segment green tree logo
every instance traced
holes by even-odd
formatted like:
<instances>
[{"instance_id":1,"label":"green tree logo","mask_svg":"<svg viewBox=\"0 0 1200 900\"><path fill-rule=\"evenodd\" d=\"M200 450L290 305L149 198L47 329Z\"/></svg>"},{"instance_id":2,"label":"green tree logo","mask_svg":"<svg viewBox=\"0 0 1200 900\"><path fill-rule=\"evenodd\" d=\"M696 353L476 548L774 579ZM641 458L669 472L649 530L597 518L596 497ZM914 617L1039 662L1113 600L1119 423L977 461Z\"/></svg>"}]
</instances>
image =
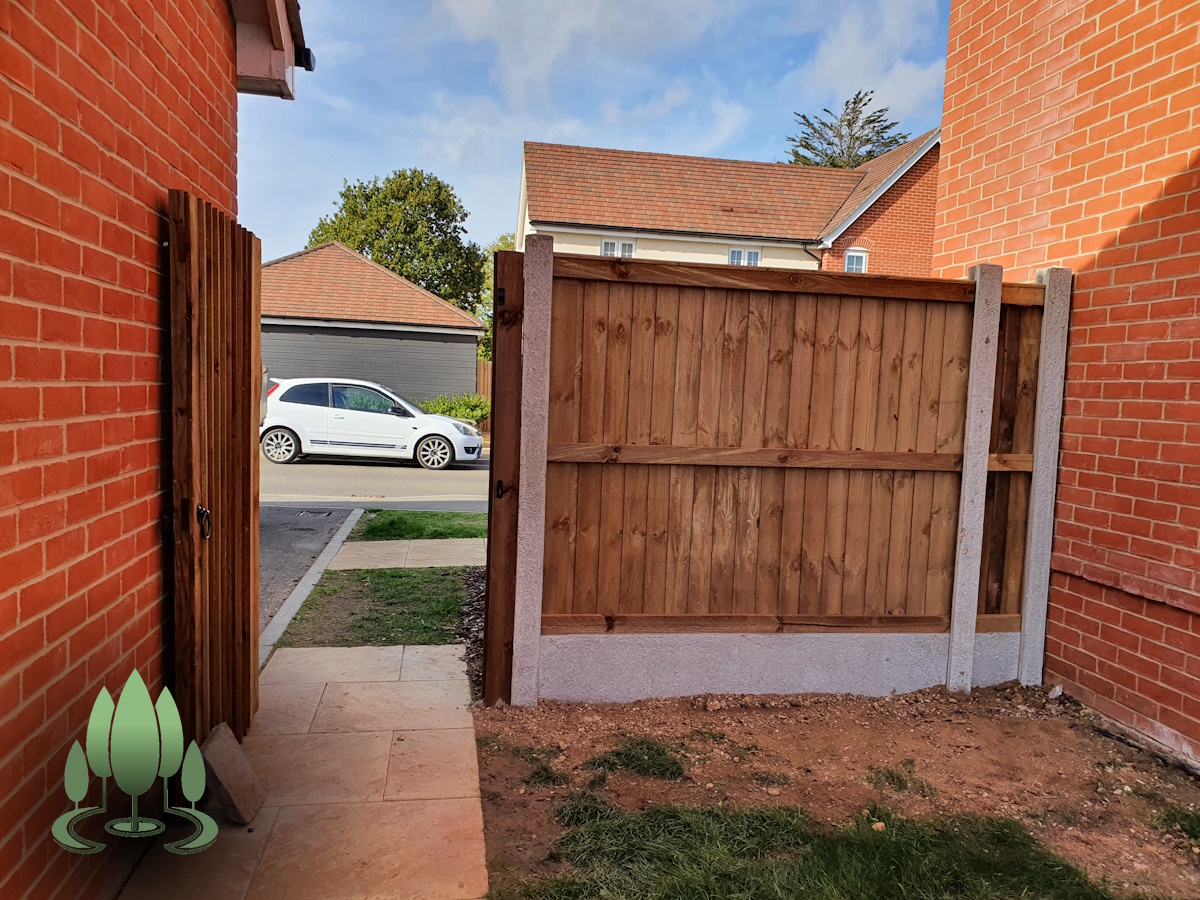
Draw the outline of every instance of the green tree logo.
<instances>
[{"instance_id":1,"label":"green tree logo","mask_svg":"<svg viewBox=\"0 0 1200 900\"><path fill-rule=\"evenodd\" d=\"M193 740L184 753L182 724L177 707L168 689L164 688L155 704L137 670L132 671L115 706L106 688L101 689L93 706L86 733L86 753L77 740L69 752L64 773L64 789L75 807L58 818L51 828L54 841L70 852L85 854L98 852L104 845L79 835L76 828L84 819L107 812L108 778L113 778L120 789L131 797L131 815L106 821L104 831L119 837L149 837L165 830L165 822L139 813L138 798L152 786L156 778L162 778L164 815L174 815L192 824L194 830L187 838L164 845L168 851L188 855L208 848L217 837L216 821L194 807L205 789L205 769L198 746ZM89 790L89 771L102 779L100 806L80 807ZM182 791L191 807L171 807L169 800L169 779L179 773Z\"/></svg>"}]
</instances>

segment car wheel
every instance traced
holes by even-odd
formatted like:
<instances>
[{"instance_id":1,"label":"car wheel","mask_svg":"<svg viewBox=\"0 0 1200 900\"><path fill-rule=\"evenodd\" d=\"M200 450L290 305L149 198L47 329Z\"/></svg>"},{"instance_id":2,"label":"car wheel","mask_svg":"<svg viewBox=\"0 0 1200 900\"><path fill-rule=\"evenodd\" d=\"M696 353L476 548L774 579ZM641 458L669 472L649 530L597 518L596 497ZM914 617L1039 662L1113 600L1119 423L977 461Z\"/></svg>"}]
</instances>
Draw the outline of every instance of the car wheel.
<instances>
[{"instance_id":1,"label":"car wheel","mask_svg":"<svg viewBox=\"0 0 1200 900\"><path fill-rule=\"evenodd\" d=\"M273 463L282 464L293 462L300 455L300 444L296 435L290 430L280 427L276 427L268 430L262 438L261 445L265 456Z\"/></svg>"},{"instance_id":2,"label":"car wheel","mask_svg":"<svg viewBox=\"0 0 1200 900\"><path fill-rule=\"evenodd\" d=\"M454 459L454 453L453 448L447 439L438 435L433 435L422 440L417 446L415 454L417 461L423 468L437 470L446 468Z\"/></svg>"}]
</instances>

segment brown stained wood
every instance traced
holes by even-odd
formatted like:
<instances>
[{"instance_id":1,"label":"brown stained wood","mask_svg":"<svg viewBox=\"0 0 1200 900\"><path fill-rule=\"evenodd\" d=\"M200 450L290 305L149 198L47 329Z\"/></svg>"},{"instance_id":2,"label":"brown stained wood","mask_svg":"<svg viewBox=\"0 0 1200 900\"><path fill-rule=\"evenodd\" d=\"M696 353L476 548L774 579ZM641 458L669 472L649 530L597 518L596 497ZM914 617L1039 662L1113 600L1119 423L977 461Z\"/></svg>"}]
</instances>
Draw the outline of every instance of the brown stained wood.
<instances>
[{"instance_id":1,"label":"brown stained wood","mask_svg":"<svg viewBox=\"0 0 1200 900\"><path fill-rule=\"evenodd\" d=\"M850 450L853 446L853 433L862 301L854 297L840 299L833 393L833 410L831 430L831 448L839 450ZM832 470L828 476L827 499L825 514L825 547L821 595L821 612L828 615L839 614L842 609L847 534L849 475L845 470Z\"/></svg>"},{"instance_id":2,"label":"brown stained wood","mask_svg":"<svg viewBox=\"0 0 1200 900\"><path fill-rule=\"evenodd\" d=\"M772 299L770 294L755 293L750 295L748 309L745 372L742 402L742 426L740 443L742 447L762 448L764 444L766 391L771 347ZM733 610L739 613L753 613L756 608L756 593L758 577L762 473L757 467L740 467L737 471L737 497L734 557L734 589Z\"/></svg>"},{"instance_id":3,"label":"brown stained wood","mask_svg":"<svg viewBox=\"0 0 1200 900\"><path fill-rule=\"evenodd\" d=\"M606 372L609 286L605 283L590 281L584 283L582 320L579 441L595 441L604 437L604 396ZM588 613L597 611L602 483L601 468L594 465L579 465L577 471L577 502L576 555L573 612Z\"/></svg>"},{"instance_id":4,"label":"brown stained wood","mask_svg":"<svg viewBox=\"0 0 1200 900\"><path fill-rule=\"evenodd\" d=\"M767 361L766 385L763 404L763 444L767 447L783 447L787 440L796 299L786 294L776 294L771 299L771 315ZM754 611L758 613L772 613L779 610L780 558L784 511L784 494L786 470L774 467L761 471L759 509L759 520L757 524L758 551Z\"/></svg>"},{"instance_id":5,"label":"brown stained wood","mask_svg":"<svg viewBox=\"0 0 1200 900\"><path fill-rule=\"evenodd\" d=\"M203 450L201 477L200 504L211 513L214 503L216 456L216 443L211 436L216 426L215 405L216 389L212 363L217 326L213 301L217 290L216 261L219 255L219 243L215 234L215 210L201 200L199 207L202 224L202 258L201 291L197 301L201 316L201 348L198 362L201 372L200 431ZM212 599L216 582L215 556L211 539L202 539L200 555L202 584L201 607L203 668L198 677L198 688L201 693L201 717L197 725L200 734L206 735L216 723L211 669L218 646L214 634L217 618Z\"/></svg>"},{"instance_id":6,"label":"brown stained wood","mask_svg":"<svg viewBox=\"0 0 1200 900\"><path fill-rule=\"evenodd\" d=\"M875 450L877 420L879 413L879 386L882 364L883 301L869 298L862 301L859 326L851 443L854 450ZM853 471L848 474L847 509L845 539L843 595L840 613L850 615L864 614L867 605L866 588L870 529L873 512L871 507L873 472ZM883 613L882 595L878 604L872 601L872 612Z\"/></svg>"},{"instance_id":7,"label":"brown stained wood","mask_svg":"<svg viewBox=\"0 0 1200 900\"><path fill-rule=\"evenodd\" d=\"M836 365L838 350L838 330L841 302L837 297L822 296L818 299L815 320L811 398L809 407L808 446L814 450L827 450L831 449ZM821 600L823 591L827 501L829 472L806 472L803 508L800 585L798 612L802 614L815 614L823 611Z\"/></svg>"},{"instance_id":8,"label":"brown stained wood","mask_svg":"<svg viewBox=\"0 0 1200 900\"><path fill-rule=\"evenodd\" d=\"M580 328L583 302L583 284L575 280L557 280L553 282L551 304L550 368L547 431L549 440L577 440L579 428L579 398L575 372L580 368L581 340ZM578 469L575 465L550 465L546 472L545 548L543 558L543 610L549 614L566 614L572 612L575 578Z\"/></svg>"},{"instance_id":9,"label":"brown stained wood","mask_svg":"<svg viewBox=\"0 0 1200 900\"><path fill-rule=\"evenodd\" d=\"M693 288L685 288L680 291L678 307L673 415L671 437L671 444L693 446L696 441L704 303L704 292ZM664 581L665 613L680 614L688 612L689 576L693 522L694 469L690 466L671 465L670 470L668 538L668 549Z\"/></svg>"},{"instance_id":10,"label":"brown stained wood","mask_svg":"<svg viewBox=\"0 0 1200 900\"><path fill-rule=\"evenodd\" d=\"M796 297L793 319L790 384L788 390L788 412L785 444L792 447L808 447L814 368L814 344L816 327L817 297L802 295ZM803 540L806 504L806 473L789 469L783 473L783 519L780 538L780 581L778 609L783 613L796 614L800 613L803 570Z\"/></svg>"},{"instance_id":11,"label":"brown stained wood","mask_svg":"<svg viewBox=\"0 0 1200 900\"><path fill-rule=\"evenodd\" d=\"M597 443L548 443L548 460L554 462L597 463L607 465L685 465L727 467L732 466L789 469L935 471L940 472L955 472L961 470L962 454L945 454L850 450L819 450L815 449L669 446Z\"/></svg>"},{"instance_id":12,"label":"brown stained wood","mask_svg":"<svg viewBox=\"0 0 1200 900\"><path fill-rule=\"evenodd\" d=\"M678 331L679 289L665 285L656 290L654 321L654 358L652 384L650 393L651 411L650 442L655 445L669 445L672 440ZM647 479L646 515L647 519L643 604L643 612L661 614L666 612L666 575L670 520L671 469L650 466Z\"/></svg>"},{"instance_id":13,"label":"brown stained wood","mask_svg":"<svg viewBox=\"0 0 1200 900\"><path fill-rule=\"evenodd\" d=\"M900 411L899 407L904 347L905 302L885 301L883 311L878 392L873 450L895 451ZM895 473L884 471L871 474L870 505L871 512L866 541L867 564L864 594L864 613L882 614L887 611L887 571L890 549L892 501Z\"/></svg>"},{"instance_id":14,"label":"brown stained wood","mask_svg":"<svg viewBox=\"0 0 1200 900\"><path fill-rule=\"evenodd\" d=\"M248 232L251 253L249 328L251 350L250 355L251 400L249 405L252 427L249 437L251 448L249 458L250 519L249 524L250 546L249 613L247 619L249 634L249 648L252 676L250 680L250 721L259 708L258 651L260 635L259 630L260 582L257 574L260 570L260 474L261 458L258 442L262 388L261 365L261 284L262 253L261 241Z\"/></svg>"},{"instance_id":15,"label":"brown stained wood","mask_svg":"<svg viewBox=\"0 0 1200 900\"><path fill-rule=\"evenodd\" d=\"M696 446L715 447L718 441L726 309L728 296L721 290L704 290L696 436ZM709 468L694 469L693 507L688 612L695 614L708 613L711 582L713 534L713 514L716 470Z\"/></svg>"},{"instance_id":16,"label":"brown stained wood","mask_svg":"<svg viewBox=\"0 0 1200 900\"><path fill-rule=\"evenodd\" d=\"M231 451L230 485L227 497L229 503L231 523L235 537L230 571L231 653L229 675L232 683L230 693L231 703L227 722L234 733L243 729L242 716L248 700L248 683L242 684L248 673L245 667L245 642L243 598L248 588L248 555L243 547L248 537L245 527L246 508L243 503L242 484L250 449L244 433L249 423L244 407L249 391L245 370L248 360L246 303L245 248L241 229L233 222L231 228L231 330Z\"/></svg>"},{"instance_id":17,"label":"brown stained wood","mask_svg":"<svg viewBox=\"0 0 1200 900\"><path fill-rule=\"evenodd\" d=\"M1008 535L1007 523L1011 477L993 472L989 455L989 473L986 481L983 534L977 610L980 614L1000 612L1004 562ZM1018 379L1019 325L1022 307L1002 307L997 338L997 361L990 432L990 448L993 454L1011 455L1017 402Z\"/></svg>"},{"instance_id":18,"label":"brown stained wood","mask_svg":"<svg viewBox=\"0 0 1200 900\"><path fill-rule=\"evenodd\" d=\"M1021 616L1017 614L982 614L977 616L976 623L976 633L1015 633L1021 631Z\"/></svg>"},{"instance_id":19,"label":"brown stained wood","mask_svg":"<svg viewBox=\"0 0 1200 900\"><path fill-rule=\"evenodd\" d=\"M655 321L656 291L655 286L638 284L633 286L629 367L627 440L632 444L646 445L650 443L652 405L653 370L655 351ZM620 599L619 610L623 613L639 613L643 611L647 530L647 499L649 469L638 466L626 470L625 479Z\"/></svg>"},{"instance_id":20,"label":"brown stained wood","mask_svg":"<svg viewBox=\"0 0 1200 900\"><path fill-rule=\"evenodd\" d=\"M495 254L495 280L491 436L484 644L484 700L489 705L511 698L512 646L515 603L517 492L520 476L521 346L524 293L523 254L511 251L501 251Z\"/></svg>"},{"instance_id":21,"label":"brown stained wood","mask_svg":"<svg viewBox=\"0 0 1200 900\"><path fill-rule=\"evenodd\" d=\"M629 416L630 343L632 338L633 290L631 285L612 285L610 289L608 319L604 399L604 434L607 441L624 444L627 435ZM625 495L625 467L610 467L602 469L600 538L599 545L599 576L597 584L597 613L606 614L620 612L624 533Z\"/></svg>"},{"instance_id":22,"label":"brown stained wood","mask_svg":"<svg viewBox=\"0 0 1200 900\"><path fill-rule=\"evenodd\" d=\"M919 412L917 427L917 452L935 452L937 444L937 426L939 415L945 330L946 304L928 303L926 313L921 363L921 378ZM917 473L913 479L913 496L906 609L907 614L924 614L927 589L933 498L934 474Z\"/></svg>"},{"instance_id":23,"label":"brown stained wood","mask_svg":"<svg viewBox=\"0 0 1200 900\"><path fill-rule=\"evenodd\" d=\"M702 633L842 633L849 632L878 633L943 633L949 629L948 616L827 616L740 614L713 614L684 616L662 615L617 615L608 616L594 615L548 616L542 619L542 634L564 634L647 633L651 634Z\"/></svg>"},{"instance_id":24,"label":"brown stained wood","mask_svg":"<svg viewBox=\"0 0 1200 900\"><path fill-rule=\"evenodd\" d=\"M1022 468L1022 472L1032 472L1032 456L1038 369L1041 337L1042 311L1038 309L1024 309L1021 313L1017 374L1016 405L1013 438L1014 456L1019 454L1028 459L1028 469ZM1010 475L1006 549L1003 568L1000 613L1019 614L1022 610L1022 595L1031 480L1031 474Z\"/></svg>"},{"instance_id":25,"label":"brown stained wood","mask_svg":"<svg viewBox=\"0 0 1200 900\"><path fill-rule=\"evenodd\" d=\"M741 437L747 349L749 306L749 293L731 290L727 299L723 348L722 374L719 405L718 444L727 447L738 447ZM734 611L735 563L734 558L737 528L738 475L736 469L723 467L716 470L712 524L712 559L709 606L710 612L729 613Z\"/></svg>"},{"instance_id":26,"label":"brown stained wood","mask_svg":"<svg viewBox=\"0 0 1200 900\"><path fill-rule=\"evenodd\" d=\"M939 452L961 453L965 428L966 400L973 312L969 307L947 305L946 310L941 395L938 423L937 448ZM949 614L952 595L959 499L960 475L937 472L933 477L930 541L929 572L926 587L925 614Z\"/></svg>"},{"instance_id":27,"label":"brown stained wood","mask_svg":"<svg viewBox=\"0 0 1200 900\"><path fill-rule=\"evenodd\" d=\"M922 409L921 394L927 308L926 303L905 303L904 308L904 334L901 355L900 388L897 407L895 450L905 452L915 452L918 444L918 432ZM892 501L888 541L887 578L885 593L885 611L889 614L903 614L909 607L909 573L912 542L915 474L910 472L893 472Z\"/></svg>"}]
</instances>

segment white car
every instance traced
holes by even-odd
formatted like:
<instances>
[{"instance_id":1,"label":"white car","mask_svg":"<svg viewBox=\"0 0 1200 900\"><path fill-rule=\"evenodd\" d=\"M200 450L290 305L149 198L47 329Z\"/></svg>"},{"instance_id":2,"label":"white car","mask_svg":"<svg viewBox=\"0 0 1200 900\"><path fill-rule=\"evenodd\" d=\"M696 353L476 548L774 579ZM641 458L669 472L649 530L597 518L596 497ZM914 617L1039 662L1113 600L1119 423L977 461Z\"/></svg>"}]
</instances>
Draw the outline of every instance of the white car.
<instances>
[{"instance_id":1,"label":"white car","mask_svg":"<svg viewBox=\"0 0 1200 900\"><path fill-rule=\"evenodd\" d=\"M455 461L479 460L483 444L479 431L469 423L445 416L428 414L379 384L353 379L307 378L275 380L267 392L267 414L260 428L260 442L266 458L275 463L290 463L303 454L317 454L414 459L426 469L443 469Z\"/></svg>"}]
</instances>

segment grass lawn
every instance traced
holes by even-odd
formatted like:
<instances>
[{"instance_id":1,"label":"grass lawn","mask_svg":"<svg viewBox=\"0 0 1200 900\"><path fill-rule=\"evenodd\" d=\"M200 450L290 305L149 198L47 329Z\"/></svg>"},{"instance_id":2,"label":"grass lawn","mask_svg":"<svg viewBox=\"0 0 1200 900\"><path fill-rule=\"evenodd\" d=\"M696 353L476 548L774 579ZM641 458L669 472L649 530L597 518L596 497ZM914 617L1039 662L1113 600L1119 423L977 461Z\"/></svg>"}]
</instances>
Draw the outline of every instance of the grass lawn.
<instances>
[{"instance_id":1,"label":"grass lawn","mask_svg":"<svg viewBox=\"0 0 1200 900\"><path fill-rule=\"evenodd\" d=\"M453 628L457 622L465 595L461 568L417 568L326 571L281 638L279 647L378 646L455 643Z\"/></svg>"},{"instance_id":2,"label":"grass lawn","mask_svg":"<svg viewBox=\"0 0 1200 900\"><path fill-rule=\"evenodd\" d=\"M487 513L475 513L384 510L366 510L350 534L349 540L395 540L473 538L484 538L487 534Z\"/></svg>"},{"instance_id":3,"label":"grass lawn","mask_svg":"<svg viewBox=\"0 0 1200 900\"><path fill-rule=\"evenodd\" d=\"M810 898L814 900L1019 900L1115 900L1116 896L1040 846L1023 826L1014 821L972 816L946 816L926 821L906 820L874 807L851 826L837 829L816 825L796 807L702 808L660 805L636 813L613 807L593 793L577 793L559 807L556 818L566 831L554 846L553 856L572 865L571 873L535 879L494 892L493 897L551 899L610 897L625 900L663 900L679 898Z\"/></svg>"}]
</instances>

